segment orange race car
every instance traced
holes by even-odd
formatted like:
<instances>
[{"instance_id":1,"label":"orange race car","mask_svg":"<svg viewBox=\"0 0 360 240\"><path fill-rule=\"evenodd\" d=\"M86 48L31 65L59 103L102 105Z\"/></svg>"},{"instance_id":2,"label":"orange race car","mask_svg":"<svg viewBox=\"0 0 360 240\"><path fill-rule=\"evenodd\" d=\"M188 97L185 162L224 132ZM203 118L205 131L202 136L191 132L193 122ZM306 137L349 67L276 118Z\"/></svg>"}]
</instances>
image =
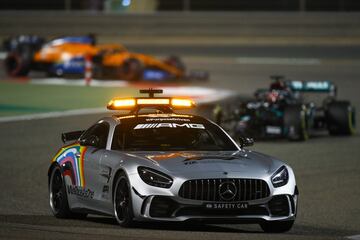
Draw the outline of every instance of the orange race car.
<instances>
[{"instance_id":1,"label":"orange race car","mask_svg":"<svg viewBox=\"0 0 360 240\"><path fill-rule=\"evenodd\" d=\"M58 38L45 43L44 39L36 36L31 36L25 35L7 39L4 43L4 47L8 52L5 62L5 67L10 76L27 76L31 70L45 71L50 76L62 77L66 76L83 75L85 70L85 58L88 57L92 59L94 77L103 79L112 78L130 80L152 80L156 81L169 80L204 80L208 79L208 73L201 71L187 73L184 63L177 56L172 56L164 60L160 60L154 57L148 55L130 52L123 46L119 44L97 44L94 35L75 37L68 37Z\"/></svg>"}]
</instances>

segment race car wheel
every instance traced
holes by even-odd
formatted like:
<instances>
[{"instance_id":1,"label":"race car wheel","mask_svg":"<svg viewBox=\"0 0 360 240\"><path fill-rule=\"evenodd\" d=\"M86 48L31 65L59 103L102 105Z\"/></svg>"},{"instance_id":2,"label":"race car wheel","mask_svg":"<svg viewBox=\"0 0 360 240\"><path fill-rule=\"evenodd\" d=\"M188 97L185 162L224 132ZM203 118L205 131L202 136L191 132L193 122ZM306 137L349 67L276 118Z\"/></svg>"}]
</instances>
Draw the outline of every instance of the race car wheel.
<instances>
[{"instance_id":1,"label":"race car wheel","mask_svg":"<svg viewBox=\"0 0 360 240\"><path fill-rule=\"evenodd\" d=\"M83 213L76 213L72 212L69 208L66 190L63 176L62 175L59 166L55 166L52 171L50 177L49 186L49 190L50 206L53 213L55 217L60 218L71 218L80 219L85 218L87 214Z\"/></svg>"},{"instance_id":2,"label":"race car wheel","mask_svg":"<svg viewBox=\"0 0 360 240\"><path fill-rule=\"evenodd\" d=\"M260 225L263 231L267 233L280 233L289 231L292 227L294 223L294 220L290 220L292 221L267 221L260 223Z\"/></svg>"},{"instance_id":3,"label":"race car wheel","mask_svg":"<svg viewBox=\"0 0 360 240\"><path fill-rule=\"evenodd\" d=\"M6 70L10 76L20 77L23 76L27 76L31 68L31 64L33 59L35 49L33 48L35 47L30 44L20 44L19 46L18 44L16 51L13 52L8 55L5 60L5 66Z\"/></svg>"},{"instance_id":4,"label":"race car wheel","mask_svg":"<svg viewBox=\"0 0 360 240\"><path fill-rule=\"evenodd\" d=\"M308 126L307 121L306 110L304 106L302 105L290 105L285 108L284 115L284 128L286 129L286 133L289 140L302 141L304 141L308 139L308 130L307 132Z\"/></svg>"},{"instance_id":5,"label":"race car wheel","mask_svg":"<svg viewBox=\"0 0 360 240\"><path fill-rule=\"evenodd\" d=\"M183 72L185 72L186 68L184 63L181 59L180 57L176 56L170 56L165 60L165 64L166 63L174 67Z\"/></svg>"},{"instance_id":6,"label":"race car wheel","mask_svg":"<svg viewBox=\"0 0 360 240\"><path fill-rule=\"evenodd\" d=\"M117 221L122 227L129 227L133 225L133 220L134 216L133 215L132 202L130 188L126 175L124 173L120 173L115 183L114 194L113 198L114 214Z\"/></svg>"},{"instance_id":7,"label":"race car wheel","mask_svg":"<svg viewBox=\"0 0 360 240\"><path fill-rule=\"evenodd\" d=\"M351 135L355 133L356 120L355 115L355 108L351 106L350 102L346 101L333 101L327 105L326 119L329 132L332 135Z\"/></svg>"},{"instance_id":8,"label":"race car wheel","mask_svg":"<svg viewBox=\"0 0 360 240\"><path fill-rule=\"evenodd\" d=\"M141 80L143 72L143 65L138 59L134 58L130 58L124 61L122 68L122 72L120 77L125 79L126 80L134 81L137 80Z\"/></svg>"},{"instance_id":9,"label":"race car wheel","mask_svg":"<svg viewBox=\"0 0 360 240\"><path fill-rule=\"evenodd\" d=\"M17 53L10 53L6 58L4 62L6 71L7 71L8 75L15 77L27 76L30 70L30 62L25 59L24 59Z\"/></svg>"}]
</instances>

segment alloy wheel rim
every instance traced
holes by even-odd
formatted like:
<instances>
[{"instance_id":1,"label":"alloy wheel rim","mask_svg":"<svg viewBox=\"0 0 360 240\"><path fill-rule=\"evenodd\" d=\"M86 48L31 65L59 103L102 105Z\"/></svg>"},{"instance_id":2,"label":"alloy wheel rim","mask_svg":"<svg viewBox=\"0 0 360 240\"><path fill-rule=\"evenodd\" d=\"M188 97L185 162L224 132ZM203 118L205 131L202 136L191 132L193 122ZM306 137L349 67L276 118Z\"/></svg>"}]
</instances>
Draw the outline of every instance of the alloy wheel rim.
<instances>
[{"instance_id":1,"label":"alloy wheel rim","mask_svg":"<svg viewBox=\"0 0 360 240\"><path fill-rule=\"evenodd\" d=\"M128 186L126 182L125 178L121 178L117 184L115 191L115 202L114 200L115 215L118 221L121 222L125 221L127 216L128 209L129 203L129 197Z\"/></svg>"},{"instance_id":2,"label":"alloy wheel rim","mask_svg":"<svg viewBox=\"0 0 360 240\"><path fill-rule=\"evenodd\" d=\"M61 208L61 204L63 199L63 194L62 190L63 182L61 175L58 170L54 170L52 174L50 184L50 205L52 209L55 213Z\"/></svg>"}]
</instances>

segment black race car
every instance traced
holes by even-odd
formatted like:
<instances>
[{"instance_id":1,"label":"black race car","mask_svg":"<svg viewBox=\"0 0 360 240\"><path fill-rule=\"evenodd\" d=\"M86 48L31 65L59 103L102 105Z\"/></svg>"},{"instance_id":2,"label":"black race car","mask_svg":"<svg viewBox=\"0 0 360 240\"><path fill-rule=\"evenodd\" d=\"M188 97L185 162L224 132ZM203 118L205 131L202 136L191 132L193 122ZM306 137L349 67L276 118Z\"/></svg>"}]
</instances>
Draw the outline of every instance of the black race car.
<instances>
[{"instance_id":1,"label":"black race car","mask_svg":"<svg viewBox=\"0 0 360 240\"><path fill-rule=\"evenodd\" d=\"M216 122L221 125L234 137L243 136L258 139L277 137L287 138L291 140L306 140L314 132L318 130L327 130L332 135L352 135L355 131L355 109L349 101L337 100L337 88L331 81L301 81L287 80L282 76L270 76L274 80L268 89L258 89L254 94L254 98L249 100L236 101L217 108L214 111Z\"/></svg>"}]
</instances>

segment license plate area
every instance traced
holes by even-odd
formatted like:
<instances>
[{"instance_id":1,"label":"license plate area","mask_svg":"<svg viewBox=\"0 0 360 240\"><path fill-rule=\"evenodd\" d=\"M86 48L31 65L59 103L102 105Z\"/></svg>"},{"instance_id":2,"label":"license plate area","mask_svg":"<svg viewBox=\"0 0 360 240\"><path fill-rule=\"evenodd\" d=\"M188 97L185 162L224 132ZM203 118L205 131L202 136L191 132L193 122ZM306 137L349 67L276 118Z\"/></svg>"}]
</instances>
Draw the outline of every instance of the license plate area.
<instances>
[{"instance_id":1,"label":"license plate area","mask_svg":"<svg viewBox=\"0 0 360 240\"><path fill-rule=\"evenodd\" d=\"M249 205L247 202L228 203L223 203L219 202L220 203L208 203L204 204L204 207L207 209L221 209L225 210L238 209L248 209Z\"/></svg>"}]
</instances>

